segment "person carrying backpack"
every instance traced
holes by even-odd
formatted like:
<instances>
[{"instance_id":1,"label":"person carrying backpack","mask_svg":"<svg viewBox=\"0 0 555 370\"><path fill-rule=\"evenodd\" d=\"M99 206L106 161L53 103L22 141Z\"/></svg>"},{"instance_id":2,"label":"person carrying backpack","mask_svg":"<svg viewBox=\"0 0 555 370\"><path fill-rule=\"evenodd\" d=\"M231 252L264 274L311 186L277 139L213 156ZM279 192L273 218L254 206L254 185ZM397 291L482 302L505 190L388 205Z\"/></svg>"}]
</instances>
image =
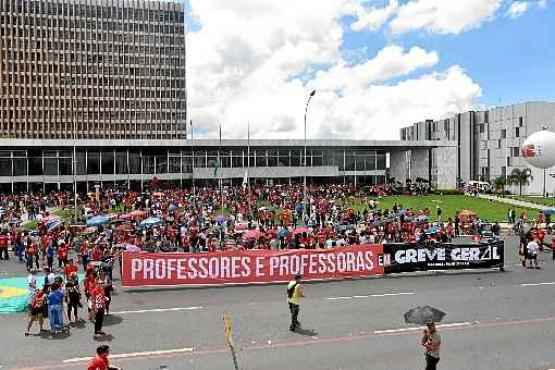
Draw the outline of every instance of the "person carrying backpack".
<instances>
[{"instance_id":1,"label":"person carrying backpack","mask_svg":"<svg viewBox=\"0 0 555 370\"><path fill-rule=\"evenodd\" d=\"M304 297L304 293L301 284L302 275L296 274L293 281L288 282L287 293L289 309L291 314L291 322L289 330L294 332L300 326L300 322L298 321L298 317L300 310L300 298Z\"/></svg>"}]
</instances>

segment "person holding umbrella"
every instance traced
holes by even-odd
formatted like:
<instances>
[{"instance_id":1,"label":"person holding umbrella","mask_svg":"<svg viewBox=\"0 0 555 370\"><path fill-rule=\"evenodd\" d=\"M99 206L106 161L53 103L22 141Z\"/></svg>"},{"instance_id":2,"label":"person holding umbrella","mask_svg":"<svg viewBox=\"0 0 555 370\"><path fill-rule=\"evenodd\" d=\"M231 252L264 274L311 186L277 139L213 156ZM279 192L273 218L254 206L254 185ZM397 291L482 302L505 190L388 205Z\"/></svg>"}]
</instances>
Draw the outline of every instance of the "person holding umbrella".
<instances>
[{"instance_id":1,"label":"person holding umbrella","mask_svg":"<svg viewBox=\"0 0 555 370\"><path fill-rule=\"evenodd\" d=\"M421 342L425 349L426 370L436 370L440 357L441 338L434 323L439 322L445 317L445 313L433 307L427 305L425 306L419 306L412 309L405 313L404 316L405 322L411 324L426 325Z\"/></svg>"},{"instance_id":2,"label":"person holding umbrella","mask_svg":"<svg viewBox=\"0 0 555 370\"><path fill-rule=\"evenodd\" d=\"M438 332L434 322L430 322L426 324L426 327L423 332L423 336L421 342L425 349L426 366L425 370L437 370L437 365L440 359L440 355L441 337Z\"/></svg>"}]
</instances>

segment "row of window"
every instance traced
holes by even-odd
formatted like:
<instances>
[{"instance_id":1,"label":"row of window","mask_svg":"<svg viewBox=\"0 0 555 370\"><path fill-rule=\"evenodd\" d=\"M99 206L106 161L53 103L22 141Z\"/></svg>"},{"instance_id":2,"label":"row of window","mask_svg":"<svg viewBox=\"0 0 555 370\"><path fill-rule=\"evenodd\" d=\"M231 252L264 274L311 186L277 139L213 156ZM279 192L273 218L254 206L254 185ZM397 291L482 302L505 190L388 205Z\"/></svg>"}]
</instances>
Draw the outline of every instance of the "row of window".
<instances>
[{"instance_id":1,"label":"row of window","mask_svg":"<svg viewBox=\"0 0 555 370\"><path fill-rule=\"evenodd\" d=\"M11 50L27 50L31 51L45 49L50 50L58 50L81 51L124 53L147 54L155 54L162 53L179 55L183 47L183 37L176 37L175 35L164 37L159 37L155 35L143 36L135 36L131 35L125 39L120 35L113 35L105 33L100 33L95 37L79 37L79 33L68 36L65 40L59 35L44 37L35 37L32 39L27 35L23 35L19 37L5 37L1 40L4 48ZM4 28L0 26L0 34ZM175 45L175 49L170 46Z\"/></svg>"},{"instance_id":2,"label":"row of window","mask_svg":"<svg viewBox=\"0 0 555 370\"><path fill-rule=\"evenodd\" d=\"M213 151L196 151L193 157L190 152L184 152L182 157L171 155L167 152L154 153L135 151L126 152L118 151L78 151L76 159L76 173L80 175L89 174L157 174L187 172L191 173L194 158L195 168L208 168L215 167L218 162L220 168L263 167L295 167L302 166L304 162L303 152L299 150L265 150L257 149L251 151L250 159L244 150L226 151L219 156ZM29 151L28 157L8 157L0 152L0 176L10 176L41 175L54 176L72 175L72 152L66 151L57 153L49 151L44 153ZM313 167L326 166L336 166L342 171L356 171L385 170L385 153L372 151L361 153L321 150L309 150L307 154L307 166Z\"/></svg>"},{"instance_id":3,"label":"row of window","mask_svg":"<svg viewBox=\"0 0 555 370\"><path fill-rule=\"evenodd\" d=\"M176 23L167 21L163 22L149 21L130 23L130 20L117 20L111 19L107 20L98 19L86 20L85 18L67 19L60 19L44 16L19 16L11 17L7 14L0 13L0 21L5 25L11 25L2 35L19 35L26 34L25 30L31 27L35 30L39 31L54 30L59 34L63 31L82 30L116 32L120 33L125 32L132 33L132 32L148 34L184 34L184 27L182 23Z\"/></svg>"},{"instance_id":4,"label":"row of window","mask_svg":"<svg viewBox=\"0 0 555 370\"><path fill-rule=\"evenodd\" d=\"M182 23L184 20L184 15L179 5L170 3L159 2L157 6L161 9L154 9L157 4L152 4L147 8L129 7L103 6L100 4L95 4L89 5L85 4L65 3L61 1L52 1L38 0L29 2L18 0L2 0L0 10L5 13L23 13L70 17L79 16L91 18L121 19L150 20L158 20L160 23L165 21Z\"/></svg>"}]
</instances>

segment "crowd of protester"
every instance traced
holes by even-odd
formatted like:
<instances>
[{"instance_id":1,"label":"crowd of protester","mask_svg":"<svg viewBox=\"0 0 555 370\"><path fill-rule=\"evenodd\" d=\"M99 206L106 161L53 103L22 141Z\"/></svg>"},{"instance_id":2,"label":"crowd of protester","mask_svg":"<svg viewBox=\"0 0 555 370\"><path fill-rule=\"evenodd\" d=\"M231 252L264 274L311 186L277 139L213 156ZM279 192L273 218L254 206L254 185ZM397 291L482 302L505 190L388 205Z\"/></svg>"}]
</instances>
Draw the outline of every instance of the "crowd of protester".
<instances>
[{"instance_id":1,"label":"crowd of protester","mask_svg":"<svg viewBox=\"0 0 555 370\"><path fill-rule=\"evenodd\" d=\"M256 186L217 187L173 188L141 193L128 190L100 189L96 192L78 195L77 213L72 220L63 220L51 213L54 209L73 212L74 202L72 193L60 192L44 194L0 195L0 258L8 259L11 253L29 272L29 321L25 334L29 334L34 323L38 322L40 331L44 331L44 321L47 317L53 334L63 332L65 318L71 323L80 322L85 316L79 312L85 307L88 312L86 318L95 322L94 335L103 335L102 326L105 314L109 314L114 264L121 263L121 251L181 251L197 253L236 249L260 249L333 248L351 245L381 243L433 243L448 242L460 234L480 234L484 224L477 215L466 210L446 219L439 204L435 209L408 209L396 203L388 210L380 206L380 198L392 194L394 187L386 185L357 188L351 185L310 186L306 198L301 185L279 186ZM22 223L36 222L36 229L26 231ZM499 224L494 224L490 230L493 236L499 234ZM44 271L44 282L37 282L37 271ZM527 248L521 247L522 254L528 253ZM515 217L510 211L508 217Z\"/></svg>"}]
</instances>

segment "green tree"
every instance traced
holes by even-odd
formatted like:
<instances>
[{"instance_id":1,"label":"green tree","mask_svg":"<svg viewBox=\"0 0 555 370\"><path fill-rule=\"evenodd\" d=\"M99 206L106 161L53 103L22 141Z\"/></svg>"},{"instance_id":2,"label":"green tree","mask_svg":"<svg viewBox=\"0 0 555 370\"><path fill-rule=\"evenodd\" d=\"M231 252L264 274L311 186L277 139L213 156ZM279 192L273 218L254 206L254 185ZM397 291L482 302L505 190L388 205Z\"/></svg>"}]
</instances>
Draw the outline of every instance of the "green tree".
<instances>
[{"instance_id":1,"label":"green tree","mask_svg":"<svg viewBox=\"0 0 555 370\"><path fill-rule=\"evenodd\" d=\"M524 186L528 186L533 178L531 171L529 168L525 168L521 170L521 169L517 168L513 169L509 178L510 183L519 186L519 195L522 195L522 187Z\"/></svg>"},{"instance_id":2,"label":"green tree","mask_svg":"<svg viewBox=\"0 0 555 370\"><path fill-rule=\"evenodd\" d=\"M496 177L494 181L494 184L496 191L500 191L504 192L505 188L505 187L507 184L505 176L498 176L500 177Z\"/></svg>"}]
</instances>

